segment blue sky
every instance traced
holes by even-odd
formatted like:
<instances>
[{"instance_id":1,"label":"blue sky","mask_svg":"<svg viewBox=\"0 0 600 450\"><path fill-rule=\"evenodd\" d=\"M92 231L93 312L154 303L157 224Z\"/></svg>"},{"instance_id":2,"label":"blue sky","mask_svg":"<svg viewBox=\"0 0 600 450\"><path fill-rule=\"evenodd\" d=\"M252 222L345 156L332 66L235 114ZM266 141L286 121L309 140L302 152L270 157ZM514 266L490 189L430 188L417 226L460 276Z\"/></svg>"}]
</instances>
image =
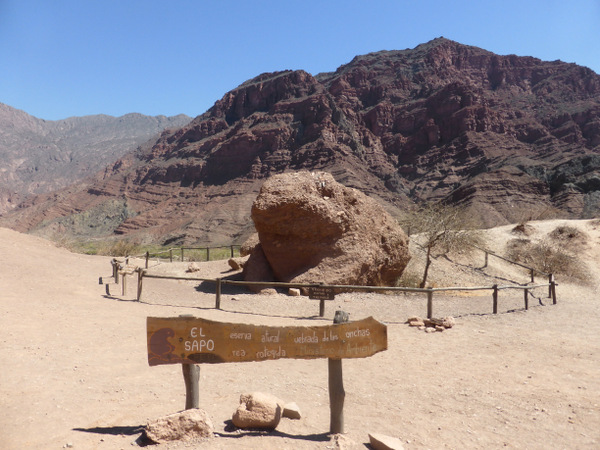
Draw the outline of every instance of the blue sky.
<instances>
[{"instance_id":1,"label":"blue sky","mask_svg":"<svg viewBox=\"0 0 600 450\"><path fill-rule=\"evenodd\" d=\"M382 50L400 50L413 47L440 36L497 53L533 56L545 60L561 60L586 66L600 74L600 0L508 0L498 1L476 0L345 1L179 0L0 0L0 101L37 117L50 120L93 114L121 115L136 112L150 115L201 114L228 91L260 73L290 69L302 69L314 74L334 70L357 55Z\"/></svg>"}]
</instances>

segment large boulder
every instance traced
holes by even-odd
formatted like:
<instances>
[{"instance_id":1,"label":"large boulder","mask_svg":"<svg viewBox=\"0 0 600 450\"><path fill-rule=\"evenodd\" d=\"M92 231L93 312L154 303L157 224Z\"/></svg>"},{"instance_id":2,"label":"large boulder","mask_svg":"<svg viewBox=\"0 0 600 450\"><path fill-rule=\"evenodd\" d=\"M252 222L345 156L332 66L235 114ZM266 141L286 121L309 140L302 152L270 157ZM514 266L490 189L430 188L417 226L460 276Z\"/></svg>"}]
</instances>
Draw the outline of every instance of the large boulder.
<instances>
[{"instance_id":1,"label":"large boulder","mask_svg":"<svg viewBox=\"0 0 600 450\"><path fill-rule=\"evenodd\" d=\"M261 243L255 247L246 265L249 269L255 262L260 266L264 266L263 255L269 265L275 279L283 282L371 285L394 285L409 261L408 240L398 223L375 201L360 192L337 183L329 173L298 172L276 175L266 181L252 207L251 214ZM248 270L246 280L255 279Z\"/></svg>"}]
</instances>

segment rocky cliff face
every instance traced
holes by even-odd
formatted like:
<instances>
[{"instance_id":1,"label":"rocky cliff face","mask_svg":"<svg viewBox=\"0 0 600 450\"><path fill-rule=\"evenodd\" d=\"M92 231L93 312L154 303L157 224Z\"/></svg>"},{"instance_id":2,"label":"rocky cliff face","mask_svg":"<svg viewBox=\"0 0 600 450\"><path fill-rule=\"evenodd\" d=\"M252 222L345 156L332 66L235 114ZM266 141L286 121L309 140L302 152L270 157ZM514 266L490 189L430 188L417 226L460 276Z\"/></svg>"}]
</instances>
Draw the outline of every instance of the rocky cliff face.
<instances>
[{"instance_id":1,"label":"rocky cliff face","mask_svg":"<svg viewBox=\"0 0 600 450\"><path fill-rule=\"evenodd\" d=\"M192 119L184 115L169 117L162 116L152 117L139 114L130 114L120 117L102 115L75 117L57 121L47 121L36 118L22 111L0 103L0 174L0 214L7 212L30 195L50 192L67 186L97 172L170 126L178 129Z\"/></svg>"},{"instance_id":2,"label":"rocky cliff face","mask_svg":"<svg viewBox=\"0 0 600 450\"><path fill-rule=\"evenodd\" d=\"M301 70L264 74L227 93L210 110L176 131L164 132L153 144L142 147L108 168L90 184L32 202L10 218L10 225L23 230L39 227L67 229L70 212L99 208L109 199L122 198L131 213L115 229L116 234L144 234L153 240L176 242L224 242L247 235L251 229L249 210L263 180L273 174L303 169L329 171L338 182L360 190L382 202L390 213L401 216L403 209L416 202L436 200L465 205L486 226L533 218L548 212L567 217L590 217L600 210L600 76L586 68L557 61L548 63L532 57L502 56L440 38L412 49L381 52L360 56L334 72L313 76Z\"/></svg>"}]
</instances>

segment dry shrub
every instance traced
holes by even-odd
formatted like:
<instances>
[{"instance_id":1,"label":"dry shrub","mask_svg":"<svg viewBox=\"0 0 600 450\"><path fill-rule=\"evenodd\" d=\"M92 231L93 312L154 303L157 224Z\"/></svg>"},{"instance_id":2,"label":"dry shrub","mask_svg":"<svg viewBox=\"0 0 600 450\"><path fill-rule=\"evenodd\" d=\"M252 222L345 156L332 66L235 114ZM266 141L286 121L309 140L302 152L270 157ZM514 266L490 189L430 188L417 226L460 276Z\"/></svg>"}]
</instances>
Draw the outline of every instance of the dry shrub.
<instances>
[{"instance_id":1,"label":"dry shrub","mask_svg":"<svg viewBox=\"0 0 600 450\"><path fill-rule=\"evenodd\" d=\"M541 272L550 273L556 275L562 275L576 281L584 282L589 280L590 276L586 266L581 260L561 246L547 239L537 242L533 242L527 239L513 239L507 243L507 255L509 259L518 262Z\"/></svg>"},{"instance_id":2,"label":"dry shrub","mask_svg":"<svg viewBox=\"0 0 600 450\"><path fill-rule=\"evenodd\" d=\"M100 253L104 254L117 257L121 257L130 256L139 253L139 247L137 244L127 240L118 240L113 243Z\"/></svg>"},{"instance_id":3,"label":"dry shrub","mask_svg":"<svg viewBox=\"0 0 600 450\"><path fill-rule=\"evenodd\" d=\"M533 226L526 223L519 223L510 231L514 234L521 234L526 236L530 236L531 235L535 232L535 228Z\"/></svg>"},{"instance_id":4,"label":"dry shrub","mask_svg":"<svg viewBox=\"0 0 600 450\"><path fill-rule=\"evenodd\" d=\"M564 245L583 245L587 243L588 239L588 235L582 231L575 227L567 225L563 225L556 228L551 232L549 233L549 237L553 240L559 242Z\"/></svg>"}]
</instances>

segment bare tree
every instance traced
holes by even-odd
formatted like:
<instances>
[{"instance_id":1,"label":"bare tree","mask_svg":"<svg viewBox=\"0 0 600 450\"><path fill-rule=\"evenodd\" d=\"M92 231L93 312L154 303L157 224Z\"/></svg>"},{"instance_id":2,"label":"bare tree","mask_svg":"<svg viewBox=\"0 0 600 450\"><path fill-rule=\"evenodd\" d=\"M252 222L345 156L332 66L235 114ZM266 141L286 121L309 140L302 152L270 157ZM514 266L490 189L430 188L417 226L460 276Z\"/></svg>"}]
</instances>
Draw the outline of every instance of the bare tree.
<instances>
[{"instance_id":1,"label":"bare tree","mask_svg":"<svg viewBox=\"0 0 600 450\"><path fill-rule=\"evenodd\" d=\"M404 227L412 234L419 234L421 243L426 255L425 267L420 285L423 289L426 285L430 266L433 258L445 255L453 251L471 252L475 246L483 246L483 236L476 230L464 208L453 206L444 205L440 203L427 203L417 210L410 213L404 222Z\"/></svg>"}]
</instances>

